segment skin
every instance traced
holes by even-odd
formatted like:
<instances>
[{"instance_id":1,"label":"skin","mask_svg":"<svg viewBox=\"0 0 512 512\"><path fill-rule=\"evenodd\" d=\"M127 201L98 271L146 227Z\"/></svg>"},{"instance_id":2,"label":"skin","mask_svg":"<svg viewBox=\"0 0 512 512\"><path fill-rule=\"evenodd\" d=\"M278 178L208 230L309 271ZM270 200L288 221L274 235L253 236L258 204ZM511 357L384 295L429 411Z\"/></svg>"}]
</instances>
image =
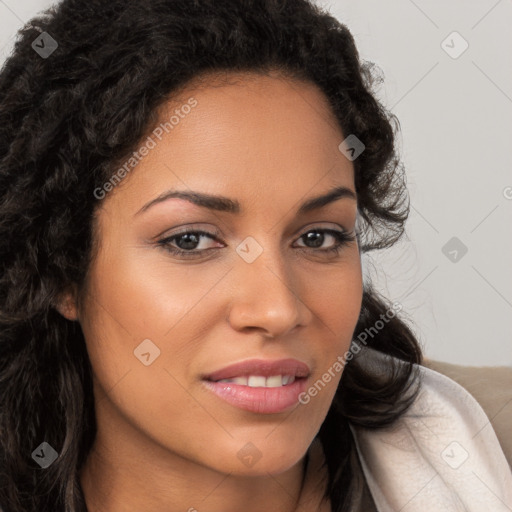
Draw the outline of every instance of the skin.
<instances>
[{"instance_id":1,"label":"skin","mask_svg":"<svg viewBox=\"0 0 512 512\"><path fill-rule=\"evenodd\" d=\"M58 310L67 318L81 323L93 370L97 428L96 440L80 476L89 511L120 512L129 510L235 512L330 510L328 502L322 502L323 454L315 438L331 404L341 371L306 405L299 404L284 413L261 414L245 411L226 403L204 387L200 376L234 363L254 358L267 359L295 358L310 365L309 385L315 383L349 347L361 308L362 280L358 241L346 242L338 254L321 252L337 244L334 237L326 233L318 248L302 235L323 228L354 232L358 202L348 196L300 217L296 212L301 203L341 185L355 192L353 164L337 149L344 136L321 91L309 82L292 81L278 74L260 75L240 72L233 83L210 81L184 90L181 102L165 103L158 113L164 121L192 95L199 104L139 162L135 169L101 201L96 215L99 249L89 269L84 295L66 294ZM190 190L225 196L240 202L244 214L213 211L180 199L169 199L137 214L144 205L169 189ZM172 254L156 243L184 227L221 233L213 238L201 237L195 252L212 248L199 257L186 259ZM147 338L160 349L160 356L147 367L134 356L134 349ZM260 256L249 264L234 250L249 235L264 249ZM236 455L249 442L258 448L261 458L249 468ZM309 448L312 459L305 487L301 493L304 457ZM186 245L178 237L170 246Z\"/></svg>"}]
</instances>

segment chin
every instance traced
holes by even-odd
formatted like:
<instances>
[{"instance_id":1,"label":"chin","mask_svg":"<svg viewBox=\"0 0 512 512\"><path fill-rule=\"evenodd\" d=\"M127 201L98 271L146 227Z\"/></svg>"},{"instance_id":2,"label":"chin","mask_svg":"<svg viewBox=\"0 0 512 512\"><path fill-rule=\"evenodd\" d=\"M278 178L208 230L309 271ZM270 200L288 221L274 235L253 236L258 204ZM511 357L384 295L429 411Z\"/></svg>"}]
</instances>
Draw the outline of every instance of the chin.
<instances>
[{"instance_id":1,"label":"chin","mask_svg":"<svg viewBox=\"0 0 512 512\"><path fill-rule=\"evenodd\" d=\"M229 473L240 476L259 476L278 475L287 471L300 462L305 455L309 447L309 443L305 442L294 444L286 443L286 441L276 435L274 439L269 443L272 433L268 439L262 438L253 442L249 441L245 443L236 443L237 447L234 451L235 457L226 457L227 451L232 451L232 448L228 448L217 461L216 466L218 466L218 460L224 460L226 463L225 467L217 469L225 473Z\"/></svg>"}]
</instances>

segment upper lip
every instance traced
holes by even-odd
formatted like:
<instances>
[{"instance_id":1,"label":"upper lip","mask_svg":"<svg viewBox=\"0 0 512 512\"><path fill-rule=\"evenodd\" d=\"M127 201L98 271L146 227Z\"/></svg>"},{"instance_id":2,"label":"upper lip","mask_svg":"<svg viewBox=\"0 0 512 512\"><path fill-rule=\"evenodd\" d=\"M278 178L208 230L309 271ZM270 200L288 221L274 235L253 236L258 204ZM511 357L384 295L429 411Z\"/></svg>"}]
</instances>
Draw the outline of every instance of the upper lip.
<instances>
[{"instance_id":1,"label":"upper lip","mask_svg":"<svg viewBox=\"0 0 512 512\"><path fill-rule=\"evenodd\" d=\"M218 381L224 379L229 379L242 376L262 376L266 377L278 375L291 375L297 378L309 376L310 372L308 365L295 359L291 359L272 360L255 359L239 362L228 366L204 376L203 379L213 381Z\"/></svg>"}]
</instances>

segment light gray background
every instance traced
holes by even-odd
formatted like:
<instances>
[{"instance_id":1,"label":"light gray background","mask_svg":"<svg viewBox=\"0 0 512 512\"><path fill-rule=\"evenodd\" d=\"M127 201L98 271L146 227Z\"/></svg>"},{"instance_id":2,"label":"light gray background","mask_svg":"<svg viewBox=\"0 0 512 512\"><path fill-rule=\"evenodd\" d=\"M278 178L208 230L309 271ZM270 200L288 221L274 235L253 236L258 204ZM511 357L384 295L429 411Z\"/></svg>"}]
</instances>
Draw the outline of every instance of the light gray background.
<instances>
[{"instance_id":1,"label":"light gray background","mask_svg":"<svg viewBox=\"0 0 512 512\"><path fill-rule=\"evenodd\" d=\"M458 364L481 365L512 365L512 150L512 31L512 2L508 0L349 0L317 0L318 4L328 9L350 29L355 38L362 58L372 61L382 70L385 80L378 93L380 99L400 119L402 156L406 167L412 208L405 239L396 246L364 259L365 270L384 295L403 304L428 357ZM0 63L10 54L17 30L39 11L54 3L47 0L0 0ZM446 250L453 262L441 250L452 237L457 237L469 249L464 256L455 246ZM469 46L457 59L446 53L458 54L465 40ZM460 36L450 36L455 30Z\"/></svg>"}]
</instances>

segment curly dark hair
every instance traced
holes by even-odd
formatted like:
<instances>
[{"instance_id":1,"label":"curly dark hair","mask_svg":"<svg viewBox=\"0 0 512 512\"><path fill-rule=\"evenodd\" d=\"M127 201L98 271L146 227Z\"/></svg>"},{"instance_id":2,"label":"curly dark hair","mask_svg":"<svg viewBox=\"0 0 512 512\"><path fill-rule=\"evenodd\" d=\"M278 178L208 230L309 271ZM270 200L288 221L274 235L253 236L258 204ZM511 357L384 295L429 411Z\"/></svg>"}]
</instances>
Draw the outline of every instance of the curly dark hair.
<instances>
[{"instance_id":1,"label":"curly dark hair","mask_svg":"<svg viewBox=\"0 0 512 512\"><path fill-rule=\"evenodd\" d=\"M67 320L54 308L63 291L73 283L81 291L95 250L94 212L99 202L93 192L110 178L117 164L131 154L154 123L157 108L192 81L211 72L281 72L283 76L316 84L326 96L344 134L355 134L367 147L353 163L361 226L359 243L362 253L391 246L402 236L409 209L404 170L397 155L396 138L400 123L375 98L372 64L360 60L352 35L344 25L309 0L65 0L35 18L19 31L15 47L0 73L0 504L5 512L51 511L82 512L87 511L78 475L95 438L95 417L91 367L80 323ZM405 320L396 315L371 339L371 348L391 358L384 374L365 364L365 347L347 364L329 412L317 434L324 449L329 477L325 491L334 512L351 511L364 485L349 424L375 429L389 425L406 411L418 394L420 377L417 367L423 360L420 345ZM390 302L366 283L356 333L372 327L390 307ZM56 461L43 471L30 456L43 439L60 453ZM59 44L50 56L42 59L32 44L45 31Z\"/></svg>"}]
</instances>

